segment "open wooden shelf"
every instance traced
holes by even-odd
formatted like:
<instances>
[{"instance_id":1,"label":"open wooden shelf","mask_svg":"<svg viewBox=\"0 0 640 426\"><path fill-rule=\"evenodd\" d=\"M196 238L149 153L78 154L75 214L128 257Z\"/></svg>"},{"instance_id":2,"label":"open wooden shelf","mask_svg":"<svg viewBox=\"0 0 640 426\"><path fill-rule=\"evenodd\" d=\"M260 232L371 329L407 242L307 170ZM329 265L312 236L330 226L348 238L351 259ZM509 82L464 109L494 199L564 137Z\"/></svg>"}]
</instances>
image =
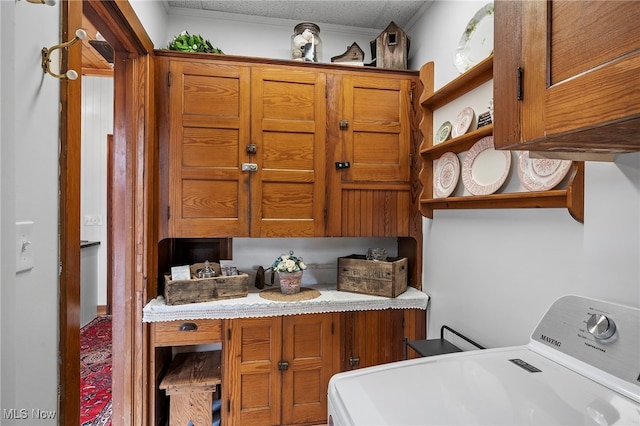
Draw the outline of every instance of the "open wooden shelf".
<instances>
[{"instance_id":1,"label":"open wooden shelf","mask_svg":"<svg viewBox=\"0 0 640 426\"><path fill-rule=\"evenodd\" d=\"M433 198L433 161L439 159L445 152L453 152L457 154L468 151L479 139L493 134L493 125L488 125L437 145L433 146L433 111L443 106L493 78L493 55L490 56L437 91L433 90L434 66L432 62L425 64L420 71L420 78L424 89L420 99L423 115L420 127L423 137L423 141L419 151L422 162L422 169L419 176L422 186L419 206L421 214L432 219L434 209L485 209L508 208L567 208L572 217L581 223L584 219L584 162L574 161L572 167L566 189L555 189L547 191L502 193L480 196L453 196L445 198Z\"/></svg>"}]
</instances>

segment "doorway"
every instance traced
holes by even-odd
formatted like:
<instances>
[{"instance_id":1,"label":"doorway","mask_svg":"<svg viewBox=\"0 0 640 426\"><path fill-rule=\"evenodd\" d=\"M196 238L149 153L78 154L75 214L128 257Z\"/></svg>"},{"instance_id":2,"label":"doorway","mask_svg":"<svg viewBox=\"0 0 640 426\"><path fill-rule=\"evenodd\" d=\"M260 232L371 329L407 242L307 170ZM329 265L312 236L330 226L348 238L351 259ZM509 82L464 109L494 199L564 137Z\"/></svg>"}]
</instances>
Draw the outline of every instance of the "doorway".
<instances>
[{"instance_id":1,"label":"doorway","mask_svg":"<svg viewBox=\"0 0 640 426\"><path fill-rule=\"evenodd\" d=\"M145 425L146 406L143 385L146 374L143 368L143 360L148 354L143 342L142 307L147 298L146 281L155 282L154 265L148 265L147 259L153 259L155 238L152 202L156 179L144 170L155 170L156 160L153 147L154 129L151 89L153 45L128 2L81 1L63 0L61 4L62 38L66 39L82 26L83 14L91 21L114 49L114 123L112 180L113 204L119 207L113 210L108 257L112 262L107 272L113 281L112 293L113 335L113 425ZM81 81L62 80L61 84L60 219L60 247L59 386L60 424L79 424L79 367L80 245L80 177ZM81 69L81 49L69 49L63 63L66 68Z\"/></svg>"}]
</instances>

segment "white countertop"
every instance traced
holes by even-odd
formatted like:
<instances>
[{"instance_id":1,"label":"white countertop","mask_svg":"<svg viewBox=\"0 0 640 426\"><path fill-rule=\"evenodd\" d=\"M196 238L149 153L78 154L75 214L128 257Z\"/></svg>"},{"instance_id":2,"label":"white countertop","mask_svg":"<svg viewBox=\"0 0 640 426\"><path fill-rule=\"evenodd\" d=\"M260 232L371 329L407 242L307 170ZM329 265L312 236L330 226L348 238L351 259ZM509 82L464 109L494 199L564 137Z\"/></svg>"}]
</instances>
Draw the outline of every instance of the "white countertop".
<instances>
[{"instance_id":1,"label":"white countertop","mask_svg":"<svg viewBox=\"0 0 640 426\"><path fill-rule=\"evenodd\" d=\"M159 296L148 303L143 310L143 322L155 322L179 320L248 318L317 313L391 309L426 309L429 298L428 294L409 286L407 291L394 298L367 295L342 291L338 291L334 285L314 285L306 286L320 291L320 296L315 299L289 302L267 300L261 297L257 289L252 286L249 294L245 297L198 303L167 306L163 297Z\"/></svg>"}]
</instances>

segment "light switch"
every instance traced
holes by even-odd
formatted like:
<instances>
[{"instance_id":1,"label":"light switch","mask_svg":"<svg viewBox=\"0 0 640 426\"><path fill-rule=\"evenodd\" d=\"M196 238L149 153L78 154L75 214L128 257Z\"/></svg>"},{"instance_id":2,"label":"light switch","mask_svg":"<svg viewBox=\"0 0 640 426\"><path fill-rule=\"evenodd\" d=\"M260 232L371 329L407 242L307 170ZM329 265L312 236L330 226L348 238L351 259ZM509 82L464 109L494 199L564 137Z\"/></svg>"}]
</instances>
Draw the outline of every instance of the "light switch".
<instances>
[{"instance_id":1,"label":"light switch","mask_svg":"<svg viewBox=\"0 0 640 426\"><path fill-rule=\"evenodd\" d=\"M26 222L16 222L16 273L31 270L34 266L34 256L33 239L32 239L34 224L31 220Z\"/></svg>"}]
</instances>

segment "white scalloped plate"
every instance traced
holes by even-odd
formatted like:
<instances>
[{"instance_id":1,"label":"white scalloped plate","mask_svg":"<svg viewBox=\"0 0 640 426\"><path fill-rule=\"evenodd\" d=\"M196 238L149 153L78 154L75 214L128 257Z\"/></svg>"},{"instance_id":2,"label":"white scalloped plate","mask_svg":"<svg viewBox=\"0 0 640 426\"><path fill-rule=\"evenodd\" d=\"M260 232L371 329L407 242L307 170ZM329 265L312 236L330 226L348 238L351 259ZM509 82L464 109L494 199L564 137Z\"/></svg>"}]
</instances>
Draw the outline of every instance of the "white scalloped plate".
<instances>
[{"instance_id":1,"label":"white scalloped plate","mask_svg":"<svg viewBox=\"0 0 640 426\"><path fill-rule=\"evenodd\" d=\"M528 151L522 151L518 156L518 175L523 187L530 191L545 191L553 188L561 182L571 168L572 161L568 160L548 159L530 159Z\"/></svg>"},{"instance_id":2,"label":"white scalloped plate","mask_svg":"<svg viewBox=\"0 0 640 426\"><path fill-rule=\"evenodd\" d=\"M494 7L493 3L488 3L476 12L474 16L468 23L462 35L455 53L454 63L459 72L463 73L489 56L493 50L494 42Z\"/></svg>"},{"instance_id":3,"label":"white scalloped plate","mask_svg":"<svg viewBox=\"0 0 640 426\"><path fill-rule=\"evenodd\" d=\"M475 143L468 152L463 163L461 174L465 188L473 195L488 195L497 191L505 181L509 174L511 162L511 152L495 150L493 142L493 136L487 136Z\"/></svg>"},{"instance_id":4,"label":"white scalloped plate","mask_svg":"<svg viewBox=\"0 0 640 426\"><path fill-rule=\"evenodd\" d=\"M434 177L433 186L434 198L446 198L455 190L460 176L460 163L456 154L452 152L447 152L438 159L436 167L434 171Z\"/></svg>"},{"instance_id":5,"label":"white scalloped plate","mask_svg":"<svg viewBox=\"0 0 640 426\"><path fill-rule=\"evenodd\" d=\"M464 135L470 128L475 118L475 111L470 107L466 107L459 113L456 119L453 124L451 132L451 137L454 138Z\"/></svg>"}]
</instances>

